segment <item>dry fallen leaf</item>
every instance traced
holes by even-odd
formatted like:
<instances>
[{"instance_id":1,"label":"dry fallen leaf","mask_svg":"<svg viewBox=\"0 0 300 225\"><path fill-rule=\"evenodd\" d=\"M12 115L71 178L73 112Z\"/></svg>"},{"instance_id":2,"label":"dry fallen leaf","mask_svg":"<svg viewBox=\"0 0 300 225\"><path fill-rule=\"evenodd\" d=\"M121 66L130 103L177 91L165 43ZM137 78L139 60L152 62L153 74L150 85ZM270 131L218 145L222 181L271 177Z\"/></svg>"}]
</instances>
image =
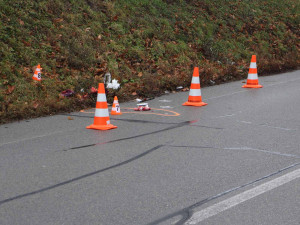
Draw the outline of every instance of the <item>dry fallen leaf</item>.
<instances>
[{"instance_id":1,"label":"dry fallen leaf","mask_svg":"<svg viewBox=\"0 0 300 225\"><path fill-rule=\"evenodd\" d=\"M74 120L72 117L68 116L68 120Z\"/></svg>"},{"instance_id":2,"label":"dry fallen leaf","mask_svg":"<svg viewBox=\"0 0 300 225\"><path fill-rule=\"evenodd\" d=\"M34 108L37 109L39 105L39 103L35 102L33 105Z\"/></svg>"},{"instance_id":3,"label":"dry fallen leaf","mask_svg":"<svg viewBox=\"0 0 300 225\"><path fill-rule=\"evenodd\" d=\"M6 94L10 94L14 91L15 87L15 86L8 85L8 87L6 91Z\"/></svg>"}]
</instances>

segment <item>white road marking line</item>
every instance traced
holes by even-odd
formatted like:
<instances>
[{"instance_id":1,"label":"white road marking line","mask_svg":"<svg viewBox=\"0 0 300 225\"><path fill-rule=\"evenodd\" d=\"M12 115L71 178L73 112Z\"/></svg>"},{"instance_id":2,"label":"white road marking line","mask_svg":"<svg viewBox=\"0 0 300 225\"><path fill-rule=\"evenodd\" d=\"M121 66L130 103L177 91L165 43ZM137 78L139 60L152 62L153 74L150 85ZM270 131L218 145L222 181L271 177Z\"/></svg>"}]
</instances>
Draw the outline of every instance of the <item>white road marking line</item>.
<instances>
[{"instance_id":1,"label":"white road marking line","mask_svg":"<svg viewBox=\"0 0 300 225\"><path fill-rule=\"evenodd\" d=\"M233 92L231 93L218 96L207 98L204 100L208 100L215 99L228 96L233 95L239 93L245 92L249 90L240 90L242 91Z\"/></svg>"},{"instance_id":2,"label":"white road marking line","mask_svg":"<svg viewBox=\"0 0 300 225\"><path fill-rule=\"evenodd\" d=\"M47 134L41 135L36 136L22 139L14 141L4 143L0 143L0 147L7 145L16 143L25 141L30 140L31 140L44 137L54 135L52 134L56 134L66 132L77 130L79 129L71 129L73 130L60 131L52 132Z\"/></svg>"},{"instance_id":3,"label":"white road marking line","mask_svg":"<svg viewBox=\"0 0 300 225\"><path fill-rule=\"evenodd\" d=\"M166 109L170 108L174 108L175 107L167 106L160 106L160 108L166 108Z\"/></svg>"},{"instance_id":4,"label":"white road marking line","mask_svg":"<svg viewBox=\"0 0 300 225\"><path fill-rule=\"evenodd\" d=\"M252 124L252 122L246 121L236 121L239 122L247 124Z\"/></svg>"},{"instance_id":5,"label":"white road marking line","mask_svg":"<svg viewBox=\"0 0 300 225\"><path fill-rule=\"evenodd\" d=\"M255 197L285 184L294 180L298 178L300 178L300 169L296 170L267 182L256 187L239 194L223 201L215 204L207 208L197 212L193 214L193 216L184 224L187 225L193 225L198 223L206 219L216 215L241 203L242 203Z\"/></svg>"},{"instance_id":6,"label":"white road marking line","mask_svg":"<svg viewBox=\"0 0 300 225\"><path fill-rule=\"evenodd\" d=\"M273 126L266 124L253 124L253 125L261 126L270 128L283 130L288 131L297 131L298 129L285 128L281 127ZM253 122L244 121L236 120L236 122L238 122L248 124L252 124L252 123Z\"/></svg>"},{"instance_id":7,"label":"white road marking line","mask_svg":"<svg viewBox=\"0 0 300 225\"><path fill-rule=\"evenodd\" d=\"M283 153L272 151L265 150L261 149L257 149L248 147L232 147L230 148L222 148L225 150L246 150L255 151L267 153L283 156L298 158L300 158L299 156L290 154Z\"/></svg>"},{"instance_id":8,"label":"white road marking line","mask_svg":"<svg viewBox=\"0 0 300 225\"><path fill-rule=\"evenodd\" d=\"M204 99L204 101L214 99L225 97L239 93L241 93L249 91L250 90L245 89L247 90L243 90L239 91L226 94L218 96L207 98ZM281 82L280 82L268 85L264 85L264 88L275 86L281 84L289 83L300 80L298 77L297 79Z\"/></svg>"},{"instance_id":9,"label":"white road marking line","mask_svg":"<svg viewBox=\"0 0 300 225\"><path fill-rule=\"evenodd\" d=\"M172 102L172 100L162 99L163 100L158 100L161 102Z\"/></svg>"},{"instance_id":10,"label":"white road marking line","mask_svg":"<svg viewBox=\"0 0 300 225\"><path fill-rule=\"evenodd\" d=\"M293 129L280 127L272 126L265 124L260 124L260 126L263 126L271 128L284 130L287 131L295 131L298 129Z\"/></svg>"},{"instance_id":11,"label":"white road marking line","mask_svg":"<svg viewBox=\"0 0 300 225\"><path fill-rule=\"evenodd\" d=\"M229 114L221 116L219 116L215 118L219 118L230 117L235 116L235 114Z\"/></svg>"}]
</instances>

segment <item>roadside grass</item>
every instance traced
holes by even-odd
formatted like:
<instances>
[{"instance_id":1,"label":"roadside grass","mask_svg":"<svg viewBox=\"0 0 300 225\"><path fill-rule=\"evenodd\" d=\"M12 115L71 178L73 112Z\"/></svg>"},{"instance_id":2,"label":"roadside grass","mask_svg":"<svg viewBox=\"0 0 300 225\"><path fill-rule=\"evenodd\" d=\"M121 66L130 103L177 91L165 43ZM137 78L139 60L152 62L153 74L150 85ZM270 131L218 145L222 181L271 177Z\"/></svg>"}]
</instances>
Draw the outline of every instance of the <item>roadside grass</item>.
<instances>
[{"instance_id":1,"label":"roadside grass","mask_svg":"<svg viewBox=\"0 0 300 225\"><path fill-rule=\"evenodd\" d=\"M59 0L43 0L39 1L23 0L1 0L0 8L0 123L21 119L53 114L64 111L71 111L95 106L96 96L90 92L90 88L103 81L104 74L108 71L121 83L121 87L117 92L107 91L108 100L112 101L113 95L117 94L120 102L139 97L152 97L167 91L175 91L177 86L189 87L193 66L200 66L201 86L209 85L211 81L219 83L246 78L251 55L257 54L259 76L298 68L299 64L299 1L293 0L280 1L276 0L261 1L219 0L185 0L122 0L106 1L90 0L65 1ZM31 79L37 64L42 64L42 82L38 83ZM63 97L59 94L68 88L76 93L69 97Z\"/></svg>"}]
</instances>

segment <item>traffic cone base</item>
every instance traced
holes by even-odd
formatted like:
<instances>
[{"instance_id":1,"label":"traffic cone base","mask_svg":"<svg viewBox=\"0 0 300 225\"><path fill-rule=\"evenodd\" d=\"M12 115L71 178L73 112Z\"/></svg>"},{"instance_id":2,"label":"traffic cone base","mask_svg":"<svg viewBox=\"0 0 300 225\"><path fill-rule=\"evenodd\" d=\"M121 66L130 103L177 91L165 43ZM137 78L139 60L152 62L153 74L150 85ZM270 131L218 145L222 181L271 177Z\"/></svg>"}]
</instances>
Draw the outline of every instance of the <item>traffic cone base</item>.
<instances>
[{"instance_id":1,"label":"traffic cone base","mask_svg":"<svg viewBox=\"0 0 300 225\"><path fill-rule=\"evenodd\" d=\"M114 129L118 127L116 126L111 124L105 125L98 125L92 124L92 125L85 127L88 129L104 130Z\"/></svg>"},{"instance_id":2,"label":"traffic cone base","mask_svg":"<svg viewBox=\"0 0 300 225\"><path fill-rule=\"evenodd\" d=\"M37 77L32 77L33 80L40 81Z\"/></svg>"},{"instance_id":3,"label":"traffic cone base","mask_svg":"<svg viewBox=\"0 0 300 225\"><path fill-rule=\"evenodd\" d=\"M122 112L118 113L114 111L113 112L112 110L111 115L122 115Z\"/></svg>"},{"instance_id":4,"label":"traffic cone base","mask_svg":"<svg viewBox=\"0 0 300 225\"><path fill-rule=\"evenodd\" d=\"M207 103L203 102L190 102L188 101L184 103L181 105L186 106L198 106L199 107L207 105Z\"/></svg>"},{"instance_id":5,"label":"traffic cone base","mask_svg":"<svg viewBox=\"0 0 300 225\"><path fill-rule=\"evenodd\" d=\"M264 86L257 84L259 85L254 85L246 84L241 87L246 88L261 88Z\"/></svg>"}]
</instances>

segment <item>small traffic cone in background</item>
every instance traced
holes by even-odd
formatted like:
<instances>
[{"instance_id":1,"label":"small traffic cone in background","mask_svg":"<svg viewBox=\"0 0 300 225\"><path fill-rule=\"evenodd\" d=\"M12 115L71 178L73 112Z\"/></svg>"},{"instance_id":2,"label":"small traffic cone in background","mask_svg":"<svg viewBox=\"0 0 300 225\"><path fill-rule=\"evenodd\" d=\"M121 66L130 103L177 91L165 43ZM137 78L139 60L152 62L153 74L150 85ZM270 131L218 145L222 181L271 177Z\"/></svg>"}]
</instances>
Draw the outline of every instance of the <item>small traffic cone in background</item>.
<instances>
[{"instance_id":1,"label":"small traffic cone in background","mask_svg":"<svg viewBox=\"0 0 300 225\"><path fill-rule=\"evenodd\" d=\"M247 81L247 83L241 87L246 88L261 88L264 86L260 85L259 86L257 70L256 59L256 55L252 55L249 71Z\"/></svg>"},{"instance_id":2,"label":"small traffic cone in background","mask_svg":"<svg viewBox=\"0 0 300 225\"><path fill-rule=\"evenodd\" d=\"M34 74L32 78L33 79L37 81L41 81L41 72L42 68L40 67L40 63L35 70Z\"/></svg>"},{"instance_id":3,"label":"small traffic cone in background","mask_svg":"<svg viewBox=\"0 0 300 225\"><path fill-rule=\"evenodd\" d=\"M108 109L106 96L105 92L104 83L99 83L97 99L96 107L95 111L94 122L92 125L86 127L87 129L91 129L106 130L117 128L117 126L112 125L110 122L109 114Z\"/></svg>"},{"instance_id":4,"label":"small traffic cone in background","mask_svg":"<svg viewBox=\"0 0 300 225\"><path fill-rule=\"evenodd\" d=\"M203 102L202 101L201 90L200 86L199 69L198 67L195 67L194 70L191 84L190 89L188 100L188 101L183 104L185 106L204 106L208 104Z\"/></svg>"},{"instance_id":5,"label":"small traffic cone in background","mask_svg":"<svg viewBox=\"0 0 300 225\"><path fill-rule=\"evenodd\" d=\"M119 105L117 96L114 97L113 107L112 105L111 115L120 115L122 114L120 109L120 105Z\"/></svg>"}]
</instances>

